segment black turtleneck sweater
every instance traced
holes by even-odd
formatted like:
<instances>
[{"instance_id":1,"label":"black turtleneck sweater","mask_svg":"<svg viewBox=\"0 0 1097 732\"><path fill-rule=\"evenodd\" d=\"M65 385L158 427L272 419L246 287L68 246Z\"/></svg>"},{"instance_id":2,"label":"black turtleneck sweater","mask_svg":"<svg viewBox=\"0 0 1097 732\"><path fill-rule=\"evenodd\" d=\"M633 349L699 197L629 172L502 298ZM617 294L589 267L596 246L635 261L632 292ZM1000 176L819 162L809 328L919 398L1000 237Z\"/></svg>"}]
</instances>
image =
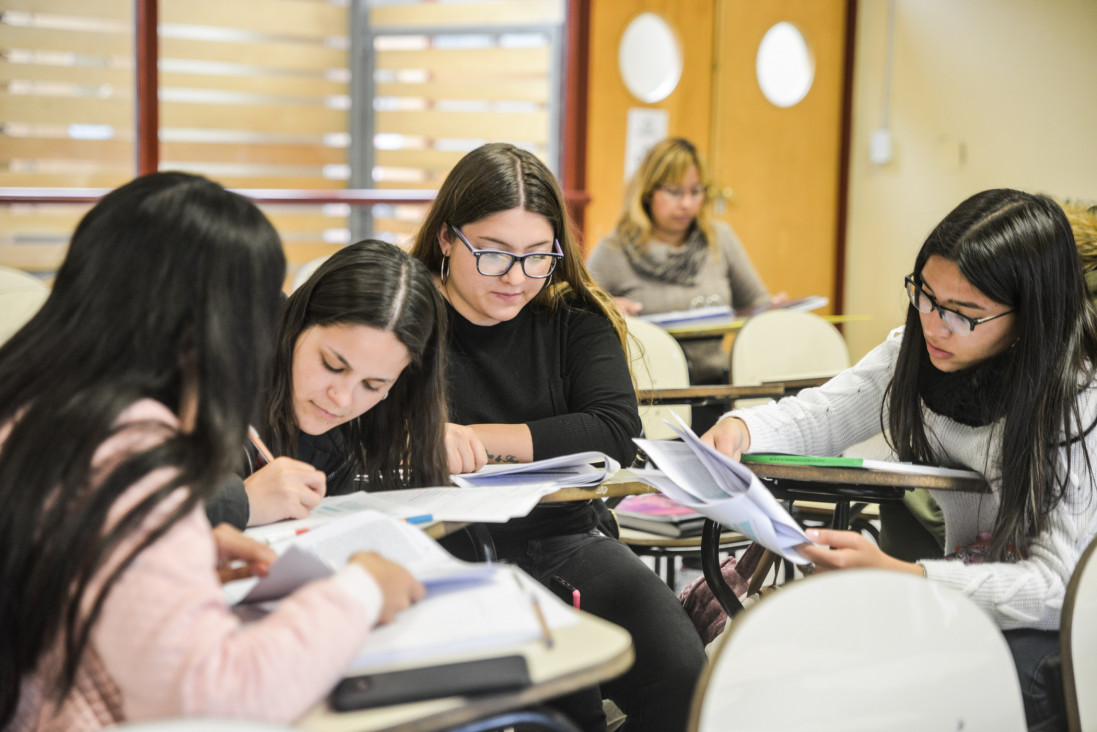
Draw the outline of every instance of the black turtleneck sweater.
<instances>
[{"instance_id":1,"label":"black turtleneck sweater","mask_svg":"<svg viewBox=\"0 0 1097 732\"><path fill-rule=\"evenodd\" d=\"M492 326L476 326L447 305L450 321L448 375L448 394L452 421L460 424L495 423L526 423L532 435L534 460L589 450L604 452L625 466L632 464L636 449L631 439L640 435L641 423L626 359L612 324L602 315L585 309L561 307L554 311L529 304L512 320ZM497 542L583 532L594 526L598 516L588 502L537 508L527 517L488 527Z\"/></svg>"}]
</instances>

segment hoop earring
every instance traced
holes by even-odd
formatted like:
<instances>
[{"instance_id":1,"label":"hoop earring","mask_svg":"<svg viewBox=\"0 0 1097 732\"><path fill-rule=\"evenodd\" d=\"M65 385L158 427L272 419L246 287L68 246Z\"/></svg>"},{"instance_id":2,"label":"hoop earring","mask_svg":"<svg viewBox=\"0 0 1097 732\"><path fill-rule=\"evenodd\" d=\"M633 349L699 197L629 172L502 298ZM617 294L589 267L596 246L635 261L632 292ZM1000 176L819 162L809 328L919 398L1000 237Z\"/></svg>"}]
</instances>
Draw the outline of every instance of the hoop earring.
<instances>
[{"instance_id":1,"label":"hoop earring","mask_svg":"<svg viewBox=\"0 0 1097 732\"><path fill-rule=\"evenodd\" d=\"M449 273L449 257L444 255L440 268L440 283L444 286L447 281Z\"/></svg>"}]
</instances>

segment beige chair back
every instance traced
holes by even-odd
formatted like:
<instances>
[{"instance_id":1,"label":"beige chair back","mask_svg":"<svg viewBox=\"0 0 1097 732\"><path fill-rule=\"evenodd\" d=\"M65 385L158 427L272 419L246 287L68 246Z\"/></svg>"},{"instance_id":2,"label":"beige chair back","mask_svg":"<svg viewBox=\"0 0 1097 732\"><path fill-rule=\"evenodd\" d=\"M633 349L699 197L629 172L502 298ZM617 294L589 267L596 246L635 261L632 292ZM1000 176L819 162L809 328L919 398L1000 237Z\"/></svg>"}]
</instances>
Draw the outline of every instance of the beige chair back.
<instances>
[{"instance_id":1,"label":"beige chair back","mask_svg":"<svg viewBox=\"0 0 1097 732\"><path fill-rule=\"evenodd\" d=\"M28 321L34 315L49 296L50 288L41 280L21 270L0 266L0 344L5 341Z\"/></svg>"},{"instance_id":2,"label":"beige chair back","mask_svg":"<svg viewBox=\"0 0 1097 732\"><path fill-rule=\"evenodd\" d=\"M672 336L659 326L634 317L626 317L629 340L631 366L637 389L678 388L689 386L688 364L680 345ZM691 420L691 408L687 406L661 406L641 405L640 412L645 436L649 439L667 439L677 437L664 421L674 422L671 412L677 413L688 426Z\"/></svg>"},{"instance_id":3,"label":"beige chair back","mask_svg":"<svg viewBox=\"0 0 1097 732\"><path fill-rule=\"evenodd\" d=\"M927 730L963 730L967 732L1025 732L1026 724L1020 688L1010 650L992 619L960 592L915 575L873 569L854 569L813 576L787 585L749 607L732 621L696 690L690 728L695 732L787 732L794 729L815 732L923 732Z\"/></svg>"},{"instance_id":4,"label":"beige chair back","mask_svg":"<svg viewBox=\"0 0 1097 732\"><path fill-rule=\"evenodd\" d=\"M1068 584L1062 614L1060 641L1062 650L1062 664L1069 729L1073 732L1097 730L1097 539L1089 545L1083 554Z\"/></svg>"}]
</instances>

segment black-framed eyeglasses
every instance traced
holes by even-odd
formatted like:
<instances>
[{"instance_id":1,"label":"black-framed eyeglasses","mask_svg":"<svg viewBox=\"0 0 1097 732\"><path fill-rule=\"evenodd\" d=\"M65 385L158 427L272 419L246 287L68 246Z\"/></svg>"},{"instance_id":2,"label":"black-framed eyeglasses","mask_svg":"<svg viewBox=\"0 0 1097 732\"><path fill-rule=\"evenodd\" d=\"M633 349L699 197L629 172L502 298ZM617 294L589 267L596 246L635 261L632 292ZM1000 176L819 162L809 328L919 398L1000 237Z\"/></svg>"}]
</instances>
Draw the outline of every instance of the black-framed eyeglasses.
<instances>
[{"instance_id":1,"label":"black-framed eyeglasses","mask_svg":"<svg viewBox=\"0 0 1097 732\"><path fill-rule=\"evenodd\" d=\"M933 296L928 293L916 282L913 274L906 276L904 281L907 294L911 304L918 312L927 314L936 310L949 331L960 336L966 335L974 330L977 325L994 320L1014 312L1013 310L977 319L966 316L952 309L939 305Z\"/></svg>"},{"instance_id":2,"label":"black-framed eyeglasses","mask_svg":"<svg viewBox=\"0 0 1097 732\"><path fill-rule=\"evenodd\" d=\"M502 276L509 272L515 262L520 262L521 268L526 277L542 279L551 275L560 259L564 256L558 240L554 239L554 252L537 252L518 255L499 250L485 249L476 249L456 226L448 225L475 257L477 270L482 275L492 277Z\"/></svg>"}]
</instances>

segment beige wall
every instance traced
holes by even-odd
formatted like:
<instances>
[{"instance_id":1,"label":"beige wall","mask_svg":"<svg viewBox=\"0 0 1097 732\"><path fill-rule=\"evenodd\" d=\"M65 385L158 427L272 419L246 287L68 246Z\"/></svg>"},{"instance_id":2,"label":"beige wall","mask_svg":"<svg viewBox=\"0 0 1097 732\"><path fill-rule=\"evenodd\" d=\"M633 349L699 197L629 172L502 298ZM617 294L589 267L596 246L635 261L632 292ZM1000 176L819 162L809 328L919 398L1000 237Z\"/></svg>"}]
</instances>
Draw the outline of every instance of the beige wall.
<instances>
[{"instance_id":1,"label":"beige wall","mask_svg":"<svg viewBox=\"0 0 1097 732\"><path fill-rule=\"evenodd\" d=\"M881 123L888 0L860 0L858 15L847 248L845 313L872 315L871 322L848 324L845 330L854 359L871 349L906 315L901 285L927 232L963 198L985 188L1012 187L1056 196L1097 200L1097 5L1096 0L896 0L895 45L890 114L894 148L893 162L880 166L868 162L869 136Z\"/></svg>"}]
</instances>

